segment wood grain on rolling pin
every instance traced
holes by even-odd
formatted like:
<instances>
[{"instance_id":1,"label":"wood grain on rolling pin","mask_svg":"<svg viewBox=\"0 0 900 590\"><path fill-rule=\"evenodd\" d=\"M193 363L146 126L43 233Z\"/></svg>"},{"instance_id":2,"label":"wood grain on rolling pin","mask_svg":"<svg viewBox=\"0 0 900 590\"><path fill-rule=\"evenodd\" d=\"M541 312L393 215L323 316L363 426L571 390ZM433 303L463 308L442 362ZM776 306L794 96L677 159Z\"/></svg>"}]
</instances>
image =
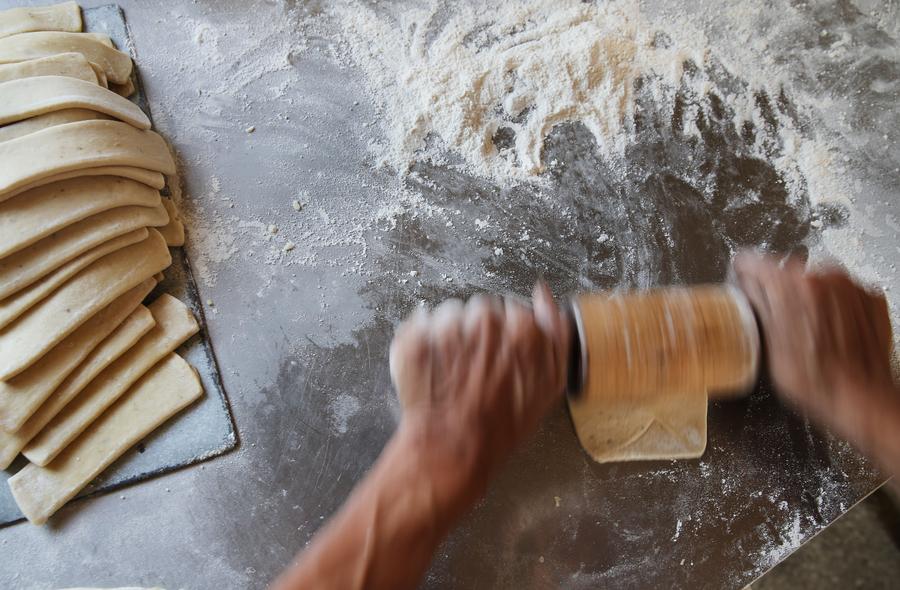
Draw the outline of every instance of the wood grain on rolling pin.
<instances>
[{"instance_id":1,"label":"wood grain on rolling pin","mask_svg":"<svg viewBox=\"0 0 900 590\"><path fill-rule=\"evenodd\" d=\"M581 395L589 397L643 396L692 391L708 391L712 397L740 393L751 387L756 377L759 352L759 337L752 311L740 292L727 286L699 286L660 289L622 294L598 294L578 296L575 300L575 314L582 346L582 361L586 369Z\"/></svg>"}]
</instances>

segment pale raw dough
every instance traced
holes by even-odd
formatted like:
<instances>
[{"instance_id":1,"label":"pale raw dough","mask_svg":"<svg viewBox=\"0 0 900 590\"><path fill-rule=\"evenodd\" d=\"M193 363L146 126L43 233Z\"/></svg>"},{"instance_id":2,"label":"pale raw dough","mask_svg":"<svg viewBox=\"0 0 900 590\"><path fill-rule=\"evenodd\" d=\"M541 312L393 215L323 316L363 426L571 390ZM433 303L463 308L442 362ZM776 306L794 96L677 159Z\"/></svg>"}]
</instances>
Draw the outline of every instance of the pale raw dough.
<instances>
[{"instance_id":1,"label":"pale raw dough","mask_svg":"<svg viewBox=\"0 0 900 590\"><path fill-rule=\"evenodd\" d=\"M184 225L176 206L172 200L165 197L161 200L169 215L169 223L165 226L158 229L166 240L167 244L171 247L180 247L184 245L185 241L185 232Z\"/></svg>"},{"instance_id":2,"label":"pale raw dough","mask_svg":"<svg viewBox=\"0 0 900 590\"><path fill-rule=\"evenodd\" d=\"M61 53L73 52L80 53L89 61L98 65L102 68L110 82L124 84L129 78L132 72L133 64L129 55L110 47L89 34L62 32L32 32L0 39L0 63L12 63L35 59Z\"/></svg>"},{"instance_id":3,"label":"pale raw dough","mask_svg":"<svg viewBox=\"0 0 900 590\"><path fill-rule=\"evenodd\" d=\"M7 380L32 365L79 326L118 297L171 264L171 256L163 238L157 231L151 230L147 240L112 253L94 262L0 332L0 379Z\"/></svg>"},{"instance_id":4,"label":"pale raw dough","mask_svg":"<svg viewBox=\"0 0 900 590\"><path fill-rule=\"evenodd\" d=\"M580 297L576 300L578 327L582 348L586 382L580 395L569 398L570 412L582 447L598 462L687 458L701 457L706 447L707 393L746 390L756 378L759 349L758 332L748 303L735 289L719 286L700 286L689 289L673 288L618 296L598 295Z\"/></svg>"},{"instance_id":5,"label":"pale raw dough","mask_svg":"<svg viewBox=\"0 0 900 590\"><path fill-rule=\"evenodd\" d=\"M706 443L707 393L703 391L692 393L673 393L652 399L618 398L612 397L606 404L592 403L585 400L569 399L569 409L581 444L594 460L599 462L688 458L699 457L705 452Z\"/></svg>"},{"instance_id":6,"label":"pale raw dough","mask_svg":"<svg viewBox=\"0 0 900 590\"><path fill-rule=\"evenodd\" d=\"M109 89L110 85L106 74L100 66L89 61L91 67L94 71L98 84L104 88Z\"/></svg>"},{"instance_id":7,"label":"pale raw dough","mask_svg":"<svg viewBox=\"0 0 900 590\"><path fill-rule=\"evenodd\" d=\"M88 32L84 32L83 35L92 39L106 46L107 47L115 49L116 47L111 38L107 35L102 33Z\"/></svg>"},{"instance_id":8,"label":"pale raw dough","mask_svg":"<svg viewBox=\"0 0 900 590\"><path fill-rule=\"evenodd\" d=\"M82 30L82 23L80 7L75 0L58 4L46 6L13 8L0 12L0 38L22 33L37 31L57 31L78 32Z\"/></svg>"},{"instance_id":9,"label":"pale raw dough","mask_svg":"<svg viewBox=\"0 0 900 590\"><path fill-rule=\"evenodd\" d=\"M76 257L27 287L0 301L0 329L5 327L24 312L56 290L62 284L98 258L127 246L143 241L149 234L147 228L140 228L133 231L104 242Z\"/></svg>"},{"instance_id":10,"label":"pale raw dough","mask_svg":"<svg viewBox=\"0 0 900 590\"><path fill-rule=\"evenodd\" d=\"M148 308L140 305L76 367L31 416L14 433L0 429L0 469L5 469L32 438L82 389L99 373L130 348L156 324Z\"/></svg>"},{"instance_id":11,"label":"pale raw dough","mask_svg":"<svg viewBox=\"0 0 900 590\"><path fill-rule=\"evenodd\" d=\"M136 89L131 79L129 79L126 83L122 84L111 84L108 88L121 96L125 97L129 97L135 93Z\"/></svg>"},{"instance_id":12,"label":"pale raw dough","mask_svg":"<svg viewBox=\"0 0 900 590\"><path fill-rule=\"evenodd\" d=\"M88 120L111 119L105 115L88 109L64 109L26 119L0 127L0 142L14 139L54 126L69 123Z\"/></svg>"},{"instance_id":13,"label":"pale raw dough","mask_svg":"<svg viewBox=\"0 0 900 590\"><path fill-rule=\"evenodd\" d=\"M122 178L106 176L89 176L65 180L37 188L0 204L0 258L6 257L74 223L107 210L127 206L155 207L161 203L159 192L141 183Z\"/></svg>"},{"instance_id":14,"label":"pale raw dough","mask_svg":"<svg viewBox=\"0 0 900 590\"><path fill-rule=\"evenodd\" d=\"M5 198L11 198L29 190L54 182L82 176L116 176L137 181L159 190L165 186L165 177L158 172L130 166L100 166L98 167L79 169L46 177L38 181L21 187L9 193Z\"/></svg>"},{"instance_id":15,"label":"pale raw dough","mask_svg":"<svg viewBox=\"0 0 900 590\"><path fill-rule=\"evenodd\" d=\"M150 122L147 116L136 104L117 94L94 83L63 76L42 76L9 81L0 84L0 126L50 112L74 108L87 109L101 113L130 124L138 129L150 129Z\"/></svg>"},{"instance_id":16,"label":"pale raw dough","mask_svg":"<svg viewBox=\"0 0 900 590\"><path fill-rule=\"evenodd\" d=\"M163 423L204 395L202 385L193 369L182 359L173 353L152 369L47 467L28 465L8 480L13 495L22 512L33 524L43 524L55 512L119 457Z\"/></svg>"},{"instance_id":17,"label":"pale raw dough","mask_svg":"<svg viewBox=\"0 0 900 590\"><path fill-rule=\"evenodd\" d=\"M190 311L182 302L164 293L148 307L157 324L131 348L110 365L60 411L23 450L23 454L35 464L45 466L61 451L82 432L134 383L157 363L199 330L197 323Z\"/></svg>"},{"instance_id":18,"label":"pale raw dough","mask_svg":"<svg viewBox=\"0 0 900 590\"><path fill-rule=\"evenodd\" d=\"M14 63L0 64L0 82L39 76L55 75L71 77L95 83L100 83L93 66L83 54L74 52L56 54L45 57Z\"/></svg>"},{"instance_id":19,"label":"pale raw dough","mask_svg":"<svg viewBox=\"0 0 900 590\"><path fill-rule=\"evenodd\" d=\"M113 331L141 302L156 284L155 280L148 279L119 298L90 319L31 367L14 378L7 381L0 381L0 427L10 432L16 431L37 410L40 405L97 345Z\"/></svg>"},{"instance_id":20,"label":"pale raw dough","mask_svg":"<svg viewBox=\"0 0 900 590\"><path fill-rule=\"evenodd\" d=\"M16 139L0 143L0 201L8 197L14 190L47 177L74 170L104 166L130 166L151 170L165 174L175 174L175 164L164 140L153 131L137 129L123 122L99 120L77 122L54 126ZM34 158L35 153L43 154L41 158Z\"/></svg>"},{"instance_id":21,"label":"pale raw dough","mask_svg":"<svg viewBox=\"0 0 900 590\"><path fill-rule=\"evenodd\" d=\"M75 223L20 251L13 257L0 259L0 298L6 298L27 287L62 265L83 253L111 239L144 227L165 226L168 222L168 216L163 205L151 208L132 206L119 208L104 212Z\"/></svg>"}]
</instances>

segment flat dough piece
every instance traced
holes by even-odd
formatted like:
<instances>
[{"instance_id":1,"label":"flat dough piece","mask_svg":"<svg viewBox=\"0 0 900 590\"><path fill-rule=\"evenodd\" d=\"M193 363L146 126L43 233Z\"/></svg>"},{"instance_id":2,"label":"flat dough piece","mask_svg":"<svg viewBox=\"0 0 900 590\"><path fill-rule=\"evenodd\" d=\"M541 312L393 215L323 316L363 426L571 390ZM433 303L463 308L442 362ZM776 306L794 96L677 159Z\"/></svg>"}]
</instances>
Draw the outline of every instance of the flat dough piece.
<instances>
[{"instance_id":1,"label":"flat dough piece","mask_svg":"<svg viewBox=\"0 0 900 590\"><path fill-rule=\"evenodd\" d=\"M13 37L0 38L0 63L13 63L45 57L56 54L70 52L81 53L88 61L100 65L111 83L124 84L132 74L133 64L130 56L107 45L90 34L63 32L30 32L20 34Z\"/></svg>"},{"instance_id":2,"label":"flat dough piece","mask_svg":"<svg viewBox=\"0 0 900 590\"><path fill-rule=\"evenodd\" d=\"M149 310L140 304L116 329L93 349L90 353L65 379L52 393L50 397L14 433L0 429L0 469L5 469L33 437L37 435L46 424L97 375L130 348L156 324Z\"/></svg>"},{"instance_id":3,"label":"flat dough piece","mask_svg":"<svg viewBox=\"0 0 900 590\"><path fill-rule=\"evenodd\" d=\"M148 306L157 324L141 340L109 366L61 410L24 449L23 454L35 464L45 466L150 369L199 330L199 326L188 308L174 297L164 294Z\"/></svg>"},{"instance_id":4,"label":"flat dough piece","mask_svg":"<svg viewBox=\"0 0 900 590\"><path fill-rule=\"evenodd\" d=\"M159 192L141 183L126 179L107 176L86 176L48 184L0 203L0 258L6 257L78 221L114 208L128 206L154 207L161 203Z\"/></svg>"},{"instance_id":5,"label":"flat dough piece","mask_svg":"<svg viewBox=\"0 0 900 590\"><path fill-rule=\"evenodd\" d=\"M160 232L166 240L167 244L171 247L180 247L184 245L185 241L185 229L179 213L177 207L171 199L163 197L162 202L166 209L169 215L169 223L165 226L159 229Z\"/></svg>"},{"instance_id":6,"label":"flat dough piece","mask_svg":"<svg viewBox=\"0 0 900 590\"><path fill-rule=\"evenodd\" d=\"M0 127L0 142L14 139L54 126L69 123L88 120L109 119L106 115L87 109L64 109L26 119Z\"/></svg>"},{"instance_id":7,"label":"flat dough piece","mask_svg":"<svg viewBox=\"0 0 900 590\"><path fill-rule=\"evenodd\" d=\"M171 354L150 371L96 421L47 467L28 465L8 480L13 495L22 512L33 524L43 524L54 513L118 458L159 426L198 399L203 395L202 385L193 369L177 355Z\"/></svg>"},{"instance_id":8,"label":"flat dough piece","mask_svg":"<svg viewBox=\"0 0 900 590\"><path fill-rule=\"evenodd\" d=\"M130 79L123 84L113 84L109 86L110 89L121 96L125 97L129 97L135 93L136 89L131 79Z\"/></svg>"},{"instance_id":9,"label":"flat dough piece","mask_svg":"<svg viewBox=\"0 0 900 590\"><path fill-rule=\"evenodd\" d=\"M0 82L39 76L55 75L71 77L99 84L99 79L91 64L85 56L76 52L69 52L50 55L45 57L23 61L16 63L0 64Z\"/></svg>"},{"instance_id":10,"label":"flat dough piece","mask_svg":"<svg viewBox=\"0 0 900 590\"><path fill-rule=\"evenodd\" d=\"M0 124L8 124L53 111L75 108L86 109L102 113L131 125L139 129L149 129L151 125L148 117L136 104L117 94L94 83L63 76L42 76L9 81L0 84Z\"/></svg>"},{"instance_id":11,"label":"flat dough piece","mask_svg":"<svg viewBox=\"0 0 900 590\"><path fill-rule=\"evenodd\" d=\"M91 67L94 71L95 75L97 79L97 83L104 88L109 89L109 82L104 71L99 65L89 62Z\"/></svg>"},{"instance_id":12,"label":"flat dough piece","mask_svg":"<svg viewBox=\"0 0 900 590\"><path fill-rule=\"evenodd\" d=\"M73 224L38 242L19 251L15 255L0 260L0 298L6 298L27 287L74 258L96 246L116 237L144 227L165 226L168 222L168 215L161 204L153 208L133 206L117 208L93 216Z\"/></svg>"},{"instance_id":13,"label":"flat dough piece","mask_svg":"<svg viewBox=\"0 0 900 590\"><path fill-rule=\"evenodd\" d=\"M46 177L38 181L21 187L8 194L5 198L11 198L29 190L54 182L82 176L116 176L137 181L158 190L162 189L165 185L165 177L158 172L131 166L99 166L99 167L79 169Z\"/></svg>"},{"instance_id":14,"label":"flat dough piece","mask_svg":"<svg viewBox=\"0 0 900 590\"><path fill-rule=\"evenodd\" d=\"M90 264L101 257L125 247L145 240L149 234L147 228L140 228L102 243L78 256L32 284L9 297L0 301L0 329L5 327L38 302L42 300L56 290L61 285Z\"/></svg>"},{"instance_id":15,"label":"flat dough piece","mask_svg":"<svg viewBox=\"0 0 900 590\"><path fill-rule=\"evenodd\" d=\"M123 122L98 120L77 122L54 126L16 139L0 143L0 201L8 198L12 191L47 177L79 169L103 166L130 166L168 174L175 174L175 164L164 140L153 131L137 129ZM34 153L40 153L43 157L35 158Z\"/></svg>"},{"instance_id":16,"label":"flat dough piece","mask_svg":"<svg viewBox=\"0 0 900 590\"><path fill-rule=\"evenodd\" d=\"M14 8L0 12L0 38L22 33L37 31L57 31L78 32L82 30L82 21L80 7L76 2L72 1L48 6Z\"/></svg>"},{"instance_id":17,"label":"flat dough piece","mask_svg":"<svg viewBox=\"0 0 900 590\"><path fill-rule=\"evenodd\" d=\"M149 279L126 293L90 319L30 368L12 379L0 382L0 427L9 432L15 432L28 419L78 364L132 312L155 286L155 280Z\"/></svg>"},{"instance_id":18,"label":"flat dough piece","mask_svg":"<svg viewBox=\"0 0 900 590\"><path fill-rule=\"evenodd\" d=\"M583 447L596 462L693 458L701 457L706 449L707 392L679 394L674 393L656 398L620 397L610 397L605 403L569 398L569 408L578 437Z\"/></svg>"},{"instance_id":19,"label":"flat dough piece","mask_svg":"<svg viewBox=\"0 0 900 590\"><path fill-rule=\"evenodd\" d=\"M171 264L171 256L162 236L154 230L150 230L150 235L144 241L109 254L91 264L30 310L0 332L0 379L7 380L28 368L91 317L118 297Z\"/></svg>"}]
</instances>

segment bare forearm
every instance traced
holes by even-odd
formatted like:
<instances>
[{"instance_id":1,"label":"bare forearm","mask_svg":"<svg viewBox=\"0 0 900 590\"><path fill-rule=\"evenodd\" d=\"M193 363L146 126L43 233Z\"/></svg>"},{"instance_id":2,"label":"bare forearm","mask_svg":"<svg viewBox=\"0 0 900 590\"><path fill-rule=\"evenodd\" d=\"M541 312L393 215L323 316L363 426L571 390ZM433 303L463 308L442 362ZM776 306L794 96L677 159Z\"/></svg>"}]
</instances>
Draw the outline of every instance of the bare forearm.
<instances>
[{"instance_id":1,"label":"bare forearm","mask_svg":"<svg viewBox=\"0 0 900 590\"><path fill-rule=\"evenodd\" d=\"M423 449L415 434L401 428L391 441L370 473L354 491L347 503L292 566L273 584L273 590L290 590L306 588L337 589L399 589L416 587L441 541L479 493L468 476L454 470L448 465L444 475L433 475L444 466L430 464L434 459L423 454Z\"/></svg>"},{"instance_id":2,"label":"bare forearm","mask_svg":"<svg viewBox=\"0 0 900 590\"><path fill-rule=\"evenodd\" d=\"M892 384L880 386L850 386L841 389L840 399L830 420L839 434L855 445L872 460L892 475L900 475L900 389Z\"/></svg>"}]
</instances>

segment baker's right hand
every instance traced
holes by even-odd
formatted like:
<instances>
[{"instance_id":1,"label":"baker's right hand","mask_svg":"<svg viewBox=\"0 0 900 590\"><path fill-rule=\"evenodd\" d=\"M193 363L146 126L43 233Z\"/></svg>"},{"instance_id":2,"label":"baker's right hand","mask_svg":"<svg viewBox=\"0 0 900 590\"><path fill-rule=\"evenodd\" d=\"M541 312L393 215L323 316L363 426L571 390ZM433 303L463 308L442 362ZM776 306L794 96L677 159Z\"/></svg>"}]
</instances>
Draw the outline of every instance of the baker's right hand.
<instances>
[{"instance_id":1,"label":"baker's right hand","mask_svg":"<svg viewBox=\"0 0 900 590\"><path fill-rule=\"evenodd\" d=\"M749 252L740 254L733 262L739 284L755 309L764 333L769 370L777 391L793 404L829 425L845 430L840 423L843 413L857 414L856 406L867 406L865 397L894 391L890 358L892 344L891 327L886 300L883 295L865 290L854 282L845 271L837 268L808 273L804 263L790 259L782 266L772 257Z\"/></svg>"}]
</instances>

